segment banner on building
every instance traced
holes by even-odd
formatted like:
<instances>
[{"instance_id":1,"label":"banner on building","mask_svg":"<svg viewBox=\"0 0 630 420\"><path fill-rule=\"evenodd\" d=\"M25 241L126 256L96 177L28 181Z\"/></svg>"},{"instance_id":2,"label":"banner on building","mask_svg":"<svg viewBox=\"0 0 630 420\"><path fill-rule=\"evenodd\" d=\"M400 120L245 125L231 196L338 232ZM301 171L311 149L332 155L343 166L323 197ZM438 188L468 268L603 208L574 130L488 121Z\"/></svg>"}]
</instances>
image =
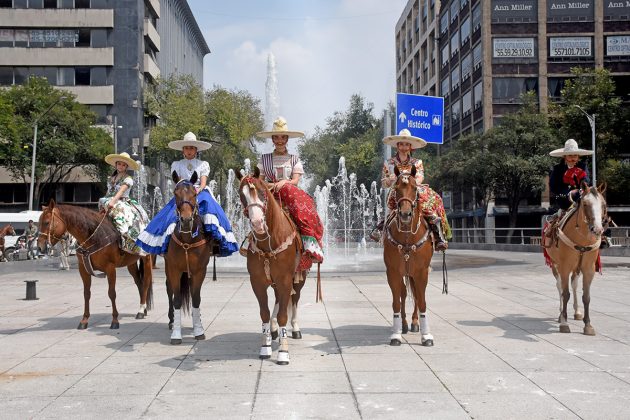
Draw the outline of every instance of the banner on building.
<instances>
[{"instance_id":1,"label":"banner on building","mask_svg":"<svg viewBox=\"0 0 630 420\"><path fill-rule=\"evenodd\" d=\"M573 1L569 0L547 0L547 18L548 22L586 21L593 21L594 17L594 1L592 0Z\"/></svg>"},{"instance_id":2,"label":"banner on building","mask_svg":"<svg viewBox=\"0 0 630 420\"><path fill-rule=\"evenodd\" d=\"M535 38L493 38L493 58L535 58Z\"/></svg>"},{"instance_id":3,"label":"banner on building","mask_svg":"<svg viewBox=\"0 0 630 420\"><path fill-rule=\"evenodd\" d=\"M493 23L524 22L537 22L537 1L533 0L492 0L492 7L491 18Z\"/></svg>"},{"instance_id":4,"label":"banner on building","mask_svg":"<svg viewBox=\"0 0 630 420\"><path fill-rule=\"evenodd\" d=\"M626 0L621 1L604 1L604 20L630 20L630 1Z\"/></svg>"},{"instance_id":5,"label":"banner on building","mask_svg":"<svg viewBox=\"0 0 630 420\"><path fill-rule=\"evenodd\" d=\"M606 56L630 56L630 36L607 36L606 39Z\"/></svg>"},{"instance_id":6,"label":"banner on building","mask_svg":"<svg viewBox=\"0 0 630 420\"><path fill-rule=\"evenodd\" d=\"M549 57L592 57L592 37L549 37Z\"/></svg>"}]
</instances>

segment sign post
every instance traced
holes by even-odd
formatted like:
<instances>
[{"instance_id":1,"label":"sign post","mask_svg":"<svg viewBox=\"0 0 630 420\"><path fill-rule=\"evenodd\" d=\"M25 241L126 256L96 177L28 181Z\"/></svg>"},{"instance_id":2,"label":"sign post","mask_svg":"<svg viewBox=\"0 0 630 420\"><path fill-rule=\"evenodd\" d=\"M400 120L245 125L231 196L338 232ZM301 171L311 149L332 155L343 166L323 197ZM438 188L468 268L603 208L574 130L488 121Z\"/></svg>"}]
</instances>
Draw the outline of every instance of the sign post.
<instances>
[{"instance_id":1,"label":"sign post","mask_svg":"<svg viewBox=\"0 0 630 420\"><path fill-rule=\"evenodd\" d=\"M401 93L397 93L396 122L396 133L403 129L408 129L412 135L420 138L430 143L443 144L444 99L441 97L436 97Z\"/></svg>"}]
</instances>

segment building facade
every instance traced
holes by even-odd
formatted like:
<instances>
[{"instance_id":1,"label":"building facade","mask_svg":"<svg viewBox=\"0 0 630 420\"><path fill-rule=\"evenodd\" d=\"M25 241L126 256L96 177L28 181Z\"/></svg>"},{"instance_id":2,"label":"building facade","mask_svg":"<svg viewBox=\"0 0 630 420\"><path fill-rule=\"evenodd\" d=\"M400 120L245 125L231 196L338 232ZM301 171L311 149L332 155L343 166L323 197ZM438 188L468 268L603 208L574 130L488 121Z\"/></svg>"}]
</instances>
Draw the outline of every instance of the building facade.
<instances>
[{"instance_id":1,"label":"building facade","mask_svg":"<svg viewBox=\"0 0 630 420\"><path fill-rule=\"evenodd\" d=\"M618 89L617 94L627 100L630 92L630 3L587 0L578 2L563 0L444 0L435 12L437 23L432 29L436 40L437 80L414 76L416 80L410 80L407 71L414 60L410 49L405 56L398 38L398 25L396 46L403 64L398 74L398 90L410 93L428 94L437 82L437 95L445 98L444 138L446 147L460 136L473 132L483 132L495 125L504 115L513 111L520 106L520 95L528 91L536 91L541 109L546 109L549 102L558 99L573 66L609 69ZM467 221L475 212L471 191L454 192L450 210L456 227L467 227ZM541 214L546 211L548 193L543 193L542 197L531 197L522 207L524 225L537 226ZM414 17L413 10L432 4L431 0L410 0L401 20ZM498 200L493 214L500 217L504 212Z\"/></svg>"},{"instance_id":2,"label":"building facade","mask_svg":"<svg viewBox=\"0 0 630 420\"><path fill-rule=\"evenodd\" d=\"M156 80L160 75L181 74L192 74L199 84L203 84L203 59L210 51L186 0L0 0L0 87L22 83L31 75L46 77L51 84L75 94L78 101L89 106L97 116L97 123L112 134L117 153L126 152L142 160L144 152L150 141L150 129L156 122L145 117L143 105L143 93L146 85ZM76 188L82 192L63 195L62 201L87 203L97 201L99 191L85 182ZM0 179L0 184L11 182L7 179Z\"/></svg>"}]
</instances>

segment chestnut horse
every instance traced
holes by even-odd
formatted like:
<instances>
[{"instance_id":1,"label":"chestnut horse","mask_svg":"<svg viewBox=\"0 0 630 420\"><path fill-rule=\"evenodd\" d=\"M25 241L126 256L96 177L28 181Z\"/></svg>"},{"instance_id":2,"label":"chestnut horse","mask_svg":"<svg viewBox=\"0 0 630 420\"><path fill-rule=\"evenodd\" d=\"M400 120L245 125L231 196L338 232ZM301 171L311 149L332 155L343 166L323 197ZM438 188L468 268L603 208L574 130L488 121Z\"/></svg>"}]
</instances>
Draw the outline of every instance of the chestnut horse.
<instances>
[{"instance_id":1,"label":"chestnut horse","mask_svg":"<svg viewBox=\"0 0 630 420\"><path fill-rule=\"evenodd\" d=\"M550 247L545 248L556 282L560 299L559 332L570 333L570 328L567 321L567 305L570 298L569 283L570 275L574 296L574 319L583 319L584 325L583 334L588 335L595 335L595 331L590 322L589 308L590 304L590 289L596 269L602 235L605 229L604 225L608 219L606 202L603 196L603 192L594 187L589 187L585 182L581 186L581 196L574 208L569 210L559 224L557 230L558 240L553 242ZM582 274L583 284L582 300L584 307L584 314L580 314L577 299L577 284L580 273Z\"/></svg>"},{"instance_id":2,"label":"chestnut horse","mask_svg":"<svg viewBox=\"0 0 630 420\"><path fill-rule=\"evenodd\" d=\"M253 176L244 176L237 170L237 176L240 181L239 194L243 206L247 211L252 227L252 234L247 256L247 267L250 277L250 282L259 304L262 327L262 343L259 356L262 360L272 356L272 336L267 291L269 286L273 287L277 305L273 315L277 314L277 321L279 329L279 348L277 362L280 366L289 364L287 326L289 307L290 303L294 319L297 319L297 305L307 272L296 273L302 250L301 239L298 229L276 200L264 181L260 177L260 169L256 167ZM293 338L302 338L295 321L293 334Z\"/></svg>"},{"instance_id":3,"label":"chestnut horse","mask_svg":"<svg viewBox=\"0 0 630 420\"><path fill-rule=\"evenodd\" d=\"M5 244L5 236L9 235L14 236L17 234L11 224L9 224L0 229L0 261L4 261L5 260L4 256Z\"/></svg>"},{"instance_id":4,"label":"chestnut horse","mask_svg":"<svg viewBox=\"0 0 630 420\"><path fill-rule=\"evenodd\" d=\"M176 208L178 219L175 229L172 234L165 257L165 271L167 279L167 291L169 299L169 326L172 330L171 337L171 344L182 344L181 319L182 306L185 313L189 313L191 296L192 302L193 334L196 340L204 340L205 336L200 314L201 288L205 278L208 264L213 252L214 242L205 238L203 222L199 214L199 209L196 197L197 193L194 185L198 176L195 171L190 180L179 179L177 173L173 171L173 180L176 184L174 192Z\"/></svg>"},{"instance_id":5,"label":"chestnut horse","mask_svg":"<svg viewBox=\"0 0 630 420\"><path fill-rule=\"evenodd\" d=\"M433 253L433 247L430 239L428 226L418 205L418 195L415 177L416 170L413 166L410 172L400 172L395 167L396 182L392 187L394 196L396 200L396 207L394 215L388 219L384 231L384 259L388 282L392 293L393 303L393 332L390 338L390 346L400 346L402 338L401 334L407 331L407 322L404 308L407 288L414 298L414 314L412 320L412 331L421 331L421 342L423 346L433 346L433 341L426 312L426 300L425 295L428 282L429 267ZM420 324L419 329L417 313L418 308L420 312Z\"/></svg>"},{"instance_id":6,"label":"chestnut horse","mask_svg":"<svg viewBox=\"0 0 630 420\"><path fill-rule=\"evenodd\" d=\"M126 267L133 278L140 295L140 307L135 319L143 319L152 305L152 267L150 257L128 253L120 249L120 235L105 213L101 213L74 205L57 205L52 198L48 206L43 206L39 221L39 234L37 244L40 252L45 252L47 244L54 246L67 230L77 241L77 253L79 272L83 282L84 290L84 312L83 317L79 324L77 329L87 329L90 315L89 303L91 295L92 274L98 277L107 277L109 286L108 294L112 304L112 318L110 329L119 329L118 311L116 305L116 267ZM95 270L104 272L104 274L95 274ZM139 266L135 264L140 259Z\"/></svg>"}]
</instances>

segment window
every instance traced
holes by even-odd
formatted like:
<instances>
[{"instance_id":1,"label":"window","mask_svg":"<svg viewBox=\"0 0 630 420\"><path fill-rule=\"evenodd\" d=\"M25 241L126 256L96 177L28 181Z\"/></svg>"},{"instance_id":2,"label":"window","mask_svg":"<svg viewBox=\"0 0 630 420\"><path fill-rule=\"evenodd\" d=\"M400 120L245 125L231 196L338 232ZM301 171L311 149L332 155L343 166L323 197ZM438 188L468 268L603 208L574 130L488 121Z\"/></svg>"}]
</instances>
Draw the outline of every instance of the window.
<instances>
[{"instance_id":1,"label":"window","mask_svg":"<svg viewBox=\"0 0 630 420\"><path fill-rule=\"evenodd\" d=\"M17 84L24 84L27 80L29 76L29 71L27 67L17 67L15 68L14 69L14 83Z\"/></svg>"},{"instance_id":2,"label":"window","mask_svg":"<svg viewBox=\"0 0 630 420\"><path fill-rule=\"evenodd\" d=\"M440 92L443 97L447 97L449 95L450 89L450 85L449 80L450 80L447 76L446 78L442 80L441 85L441 92Z\"/></svg>"},{"instance_id":3,"label":"window","mask_svg":"<svg viewBox=\"0 0 630 420\"><path fill-rule=\"evenodd\" d=\"M105 29L92 29L91 32L91 46L94 48L102 48L107 47L107 30Z\"/></svg>"},{"instance_id":4,"label":"window","mask_svg":"<svg viewBox=\"0 0 630 420\"><path fill-rule=\"evenodd\" d=\"M74 0L60 0L59 4L59 8L74 8Z\"/></svg>"},{"instance_id":5,"label":"window","mask_svg":"<svg viewBox=\"0 0 630 420\"><path fill-rule=\"evenodd\" d=\"M103 86L107 85L107 72L105 67L95 67L91 69L91 85L94 86Z\"/></svg>"},{"instance_id":6,"label":"window","mask_svg":"<svg viewBox=\"0 0 630 420\"><path fill-rule=\"evenodd\" d=\"M34 9L43 9L44 5L44 0L29 0L28 3L28 7Z\"/></svg>"},{"instance_id":7,"label":"window","mask_svg":"<svg viewBox=\"0 0 630 420\"><path fill-rule=\"evenodd\" d=\"M27 0L14 0L14 8L19 9L26 9L27 7Z\"/></svg>"},{"instance_id":8,"label":"window","mask_svg":"<svg viewBox=\"0 0 630 420\"><path fill-rule=\"evenodd\" d=\"M446 10L440 20L440 33L444 33L447 32L448 28L449 20L449 15L448 10Z\"/></svg>"},{"instance_id":9,"label":"window","mask_svg":"<svg viewBox=\"0 0 630 420\"><path fill-rule=\"evenodd\" d=\"M13 83L13 68L9 67L0 67L0 85L6 86L7 85L12 85Z\"/></svg>"},{"instance_id":10,"label":"window","mask_svg":"<svg viewBox=\"0 0 630 420\"><path fill-rule=\"evenodd\" d=\"M107 8L107 5L109 0L92 0L91 3L90 7L94 9L103 9Z\"/></svg>"},{"instance_id":11,"label":"window","mask_svg":"<svg viewBox=\"0 0 630 420\"><path fill-rule=\"evenodd\" d=\"M107 123L107 106L105 105L90 105L90 110L94 113L96 114L96 123L99 124L103 124Z\"/></svg>"},{"instance_id":12,"label":"window","mask_svg":"<svg viewBox=\"0 0 630 420\"><path fill-rule=\"evenodd\" d=\"M482 86L482 82L479 82L479 83L475 85L473 89L474 103L474 108L476 109L481 107L482 105L483 93L482 95L483 90Z\"/></svg>"},{"instance_id":13,"label":"window","mask_svg":"<svg viewBox=\"0 0 630 420\"><path fill-rule=\"evenodd\" d=\"M461 66L462 80L466 80L471 75L472 71L472 58L470 53L463 58L461 62Z\"/></svg>"},{"instance_id":14,"label":"window","mask_svg":"<svg viewBox=\"0 0 630 420\"><path fill-rule=\"evenodd\" d=\"M538 78L493 78L493 101L498 102L511 102L521 103L520 95L529 91L533 91L538 92Z\"/></svg>"},{"instance_id":15,"label":"window","mask_svg":"<svg viewBox=\"0 0 630 420\"><path fill-rule=\"evenodd\" d=\"M471 25L470 17L467 17L461 25L460 31L461 35L461 40L462 46L470 37L471 29L470 25Z\"/></svg>"},{"instance_id":16,"label":"window","mask_svg":"<svg viewBox=\"0 0 630 420\"><path fill-rule=\"evenodd\" d=\"M57 0L44 0L43 8L57 8Z\"/></svg>"},{"instance_id":17,"label":"window","mask_svg":"<svg viewBox=\"0 0 630 420\"><path fill-rule=\"evenodd\" d=\"M14 39L14 31L11 29L0 29L0 47L13 47Z\"/></svg>"},{"instance_id":18,"label":"window","mask_svg":"<svg viewBox=\"0 0 630 420\"><path fill-rule=\"evenodd\" d=\"M458 88L460 83L460 79L459 66L455 66L452 71L451 74L451 79L452 91L453 91Z\"/></svg>"},{"instance_id":19,"label":"window","mask_svg":"<svg viewBox=\"0 0 630 420\"><path fill-rule=\"evenodd\" d=\"M476 32L481 26L481 10L480 6L481 2L480 2L473 8L472 13L472 28L473 26L472 32Z\"/></svg>"},{"instance_id":20,"label":"window","mask_svg":"<svg viewBox=\"0 0 630 420\"><path fill-rule=\"evenodd\" d=\"M557 78L550 77L548 80L548 96L554 98L561 98L561 91L564 87L564 85L567 79L565 78Z\"/></svg>"},{"instance_id":21,"label":"window","mask_svg":"<svg viewBox=\"0 0 630 420\"><path fill-rule=\"evenodd\" d=\"M27 30L15 30L15 47L28 47L29 43L29 31Z\"/></svg>"},{"instance_id":22,"label":"window","mask_svg":"<svg viewBox=\"0 0 630 420\"><path fill-rule=\"evenodd\" d=\"M90 8L90 0L75 0L75 8Z\"/></svg>"},{"instance_id":23,"label":"window","mask_svg":"<svg viewBox=\"0 0 630 420\"><path fill-rule=\"evenodd\" d=\"M34 48L40 48L44 46L44 39L45 39L43 30L36 29L34 30L30 30L29 33L29 47Z\"/></svg>"},{"instance_id":24,"label":"window","mask_svg":"<svg viewBox=\"0 0 630 420\"><path fill-rule=\"evenodd\" d=\"M43 67L43 70L42 75L48 80L49 84L53 85L57 85L57 78L58 68L56 67Z\"/></svg>"},{"instance_id":25,"label":"window","mask_svg":"<svg viewBox=\"0 0 630 420\"><path fill-rule=\"evenodd\" d=\"M458 121L460 117L460 109L461 109L459 99L452 104L451 111L452 122L454 123Z\"/></svg>"},{"instance_id":26,"label":"window","mask_svg":"<svg viewBox=\"0 0 630 420\"><path fill-rule=\"evenodd\" d=\"M462 113L463 117L465 117L469 114L471 113L472 103L472 93L469 89L462 97Z\"/></svg>"},{"instance_id":27,"label":"window","mask_svg":"<svg viewBox=\"0 0 630 420\"><path fill-rule=\"evenodd\" d=\"M455 31L450 41L451 51L451 56L453 56L458 52L459 48L459 31Z\"/></svg>"},{"instance_id":28,"label":"window","mask_svg":"<svg viewBox=\"0 0 630 420\"><path fill-rule=\"evenodd\" d=\"M481 42L474 47L473 52L473 64L474 70L481 66L482 60L482 47Z\"/></svg>"},{"instance_id":29,"label":"window","mask_svg":"<svg viewBox=\"0 0 630 420\"><path fill-rule=\"evenodd\" d=\"M74 186L74 202L91 202L91 185L88 183L75 183Z\"/></svg>"},{"instance_id":30,"label":"window","mask_svg":"<svg viewBox=\"0 0 630 420\"><path fill-rule=\"evenodd\" d=\"M12 0L0 0L0 7L5 8L11 8L13 7L12 2Z\"/></svg>"},{"instance_id":31,"label":"window","mask_svg":"<svg viewBox=\"0 0 630 420\"><path fill-rule=\"evenodd\" d=\"M451 19L450 17L450 22L453 23L457 18L459 7L459 3L455 0L451 3L450 12Z\"/></svg>"},{"instance_id":32,"label":"window","mask_svg":"<svg viewBox=\"0 0 630 420\"><path fill-rule=\"evenodd\" d=\"M75 69L72 67L63 67L59 69L58 80L58 86L75 86Z\"/></svg>"},{"instance_id":33,"label":"window","mask_svg":"<svg viewBox=\"0 0 630 420\"><path fill-rule=\"evenodd\" d=\"M448 62L450 57L449 54L449 46L448 44L442 49L441 54L441 59L442 67L444 67Z\"/></svg>"},{"instance_id":34,"label":"window","mask_svg":"<svg viewBox=\"0 0 630 420\"><path fill-rule=\"evenodd\" d=\"M469 0L460 0L460 9L465 9L463 8L467 5L468 1Z\"/></svg>"},{"instance_id":35,"label":"window","mask_svg":"<svg viewBox=\"0 0 630 420\"><path fill-rule=\"evenodd\" d=\"M91 34L90 29L83 28L78 30L78 41L76 42L76 46L79 47L87 47L91 46Z\"/></svg>"},{"instance_id":36,"label":"window","mask_svg":"<svg viewBox=\"0 0 630 420\"><path fill-rule=\"evenodd\" d=\"M75 83L77 86L82 85L90 85L90 68L88 67L77 67L73 70L75 70Z\"/></svg>"}]
</instances>

